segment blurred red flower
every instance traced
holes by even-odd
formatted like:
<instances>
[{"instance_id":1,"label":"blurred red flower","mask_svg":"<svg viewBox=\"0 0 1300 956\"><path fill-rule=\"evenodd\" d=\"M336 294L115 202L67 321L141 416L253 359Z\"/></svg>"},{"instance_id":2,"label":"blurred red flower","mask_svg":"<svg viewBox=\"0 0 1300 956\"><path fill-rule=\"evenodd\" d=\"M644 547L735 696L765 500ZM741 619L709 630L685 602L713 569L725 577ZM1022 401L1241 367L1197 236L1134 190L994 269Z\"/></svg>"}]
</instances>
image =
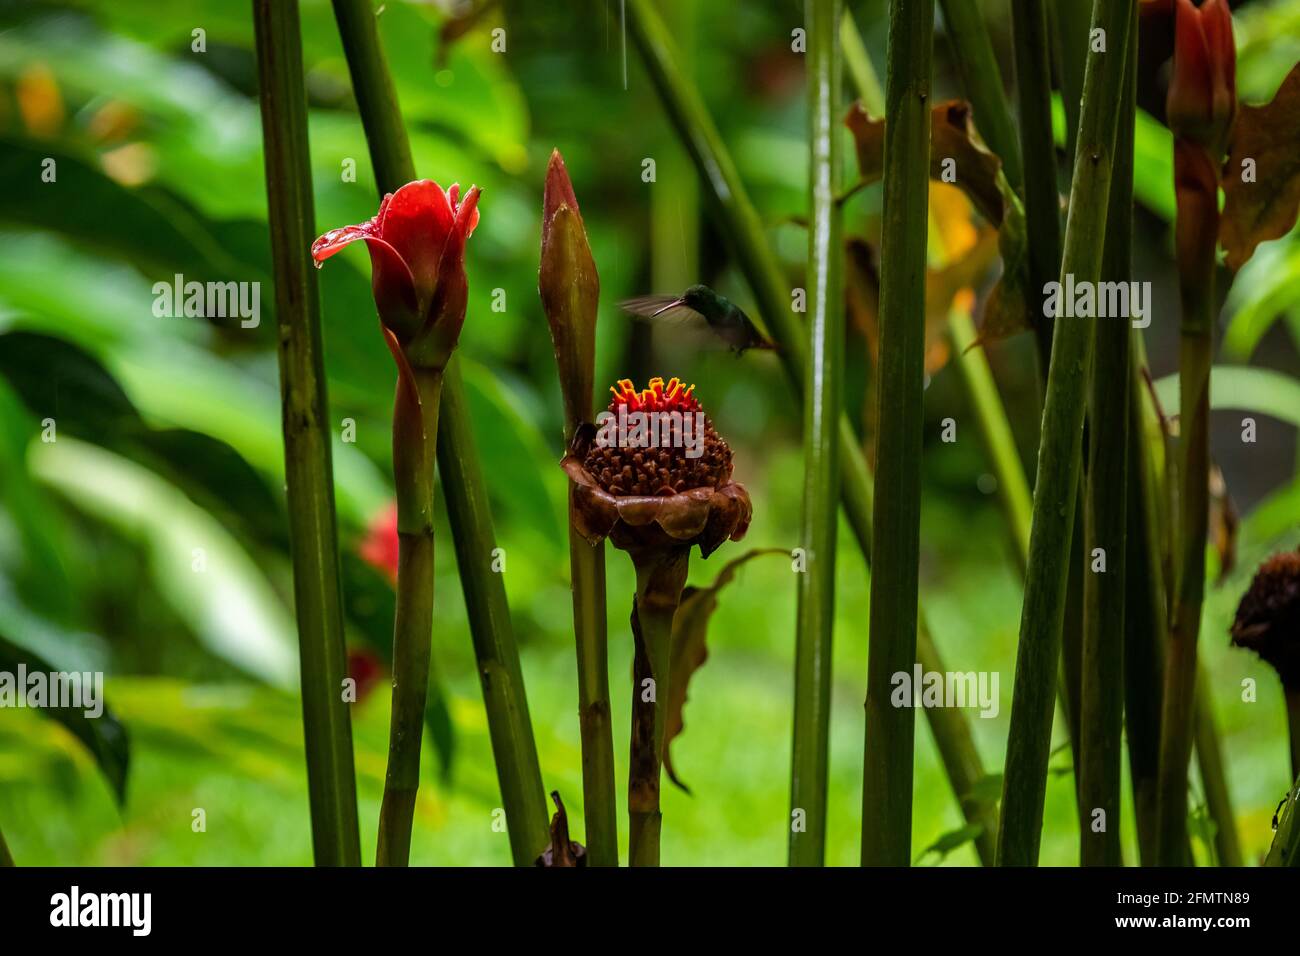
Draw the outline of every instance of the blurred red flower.
<instances>
[{"instance_id":1,"label":"blurred red flower","mask_svg":"<svg viewBox=\"0 0 1300 956\"><path fill-rule=\"evenodd\" d=\"M397 580L399 555L398 515L396 504L391 503L371 521L366 533L358 548L358 553L363 560L382 573L395 585Z\"/></svg>"}]
</instances>

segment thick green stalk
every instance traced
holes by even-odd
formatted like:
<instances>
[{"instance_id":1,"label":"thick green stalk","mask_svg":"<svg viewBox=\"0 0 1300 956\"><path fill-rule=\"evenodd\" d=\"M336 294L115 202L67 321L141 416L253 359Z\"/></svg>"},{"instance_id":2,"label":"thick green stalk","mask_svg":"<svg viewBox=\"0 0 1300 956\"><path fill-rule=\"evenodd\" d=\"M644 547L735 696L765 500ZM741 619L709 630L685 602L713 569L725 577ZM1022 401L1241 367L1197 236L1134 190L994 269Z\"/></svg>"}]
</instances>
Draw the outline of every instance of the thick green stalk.
<instances>
[{"instance_id":1,"label":"thick green stalk","mask_svg":"<svg viewBox=\"0 0 1300 956\"><path fill-rule=\"evenodd\" d=\"M476 656L514 863L530 866L549 841L549 815L529 716L517 646L514 639L502 576L492 570L495 542L489 507L456 358L445 370L437 454ZM375 12L369 0L334 0L333 5L380 192L394 191L416 175L401 114L377 30Z\"/></svg>"},{"instance_id":2,"label":"thick green stalk","mask_svg":"<svg viewBox=\"0 0 1300 956\"><path fill-rule=\"evenodd\" d=\"M5 840L2 832L0 832L0 868L9 867L14 867L15 865L13 858Z\"/></svg>"},{"instance_id":3,"label":"thick green stalk","mask_svg":"<svg viewBox=\"0 0 1300 956\"><path fill-rule=\"evenodd\" d=\"M413 820L418 789L421 749L430 668L434 574L433 502L434 498L434 459L443 376L439 370L406 367L399 376L394 409L393 456L399 550L394 631L389 751L384 793L380 811L376 859L376 866L408 866Z\"/></svg>"},{"instance_id":4,"label":"thick green stalk","mask_svg":"<svg viewBox=\"0 0 1300 956\"><path fill-rule=\"evenodd\" d=\"M1056 325L1041 434L1028 565L1005 771L998 861L1003 865L1035 865L1038 857L1050 743L1055 682L1058 661L1081 457L1081 442L1088 372L1091 356L1093 319L1077 318ZM1061 278L1095 284L1100 278L1117 113L1124 76L1125 47L1134 0L1097 0L1093 21L1110 37L1111 54L1097 53L1089 57L1072 198L1066 228Z\"/></svg>"},{"instance_id":5,"label":"thick green stalk","mask_svg":"<svg viewBox=\"0 0 1300 956\"><path fill-rule=\"evenodd\" d=\"M939 0L953 56L965 90L973 106L975 123L987 145L1002 159L1004 172L1011 187L1019 192L1023 183L1022 159L1009 101L1004 90L998 59L977 0Z\"/></svg>"},{"instance_id":6,"label":"thick green stalk","mask_svg":"<svg viewBox=\"0 0 1300 956\"><path fill-rule=\"evenodd\" d=\"M446 370L437 459L469 621L501 796L507 819L515 865L531 865L546 843L549 833L538 755L530 721L524 680L501 575L491 570L498 555L486 487L459 368L454 358Z\"/></svg>"},{"instance_id":7,"label":"thick green stalk","mask_svg":"<svg viewBox=\"0 0 1300 956\"><path fill-rule=\"evenodd\" d=\"M751 289L770 334L780 346L779 359L797 394L802 397L806 372L804 332L789 307L788 288L757 213L727 149L698 92L676 66L671 36L648 0L627 0L627 26L668 114L694 162L712 207L715 225L726 238ZM873 484L860 444L846 416L842 414L839 421L841 476L840 492L845 515L863 555L870 561ZM980 767L970 734L951 736L952 717L964 724L965 716L955 711L941 717L938 708L925 709L942 754L961 754L966 767ZM980 823L979 807L967 798L971 789L960 780L957 762L944 760L949 779L968 822Z\"/></svg>"},{"instance_id":8,"label":"thick green stalk","mask_svg":"<svg viewBox=\"0 0 1300 956\"><path fill-rule=\"evenodd\" d=\"M655 291L682 290L699 280L699 185L689 158L681 147L674 143L656 154L660 181L673 183L673 188L652 190L650 194L651 253L651 285ZM687 64L695 60L698 0L670 0L661 7Z\"/></svg>"},{"instance_id":9,"label":"thick green stalk","mask_svg":"<svg viewBox=\"0 0 1300 956\"><path fill-rule=\"evenodd\" d=\"M1012 17L1019 111L1021 153L1023 157L1029 289L1041 289L1056 276L1060 261L1060 203L1055 145L1052 132L1050 43L1045 0L1013 0ZM1041 380L1045 383L1051 352L1052 321L1038 312L1034 316Z\"/></svg>"},{"instance_id":10,"label":"thick green stalk","mask_svg":"<svg viewBox=\"0 0 1300 956\"><path fill-rule=\"evenodd\" d=\"M1078 790L1081 815L1080 848L1082 865L1122 866L1120 830L1124 685L1122 681L1126 592L1128 431L1130 321L1125 313L1095 323L1094 356L1088 394L1089 438L1089 466L1085 487L1085 557L1081 702ZM1105 280L1128 286L1132 271L1133 155L1136 80L1136 7L1129 29L1124 80L1118 114L1102 273Z\"/></svg>"},{"instance_id":11,"label":"thick green stalk","mask_svg":"<svg viewBox=\"0 0 1300 956\"><path fill-rule=\"evenodd\" d=\"M811 220L808 252L809 360L804 398L804 449L805 471L801 543L809 558L805 572L799 575L795 666L791 793L792 814L801 810L806 825L789 833L789 861L792 866L823 865L826 829L829 725L836 547L840 474L838 461L844 343L841 222L840 205L836 200L836 171L840 162L839 95L840 89L839 0L807 0Z\"/></svg>"},{"instance_id":12,"label":"thick green stalk","mask_svg":"<svg viewBox=\"0 0 1300 956\"><path fill-rule=\"evenodd\" d=\"M1199 146L1179 139L1175 143L1175 171L1178 208L1175 227L1181 303L1180 396L1180 508L1177 598L1171 622L1169 657L1163 700L1161 756L1158 798L1159 829L1158 842L1160 865L1179 865L1187 818L1187 774L1193 741L1197 646L1205 585L1205 556L1208 534L1209 494L1209 397L1215 313L1214 275L1219 216L1217 197L1218 168Z\"/></svg>"},{"instance_id":13,"label":"thick green stalk","mask_svg":"<svg viewBox=\"0 0 1300 956\"><path fill-rule=\"evenodd\" d=\"M1060 83L1066 120L1067 154L1072 164L1076 154L1077 136L1090 38L1090 26L1092 7L1090 0L1052 0L1051 19L1053 23L1055 38L1054 49L1058 59Z\"/></svg>"},{"instance_id":14,"label":"thick green stalk","mask_svg":"<svg viewBox=\"0 0 1300 956\"><path fill-rule=\"evenodd\" d=\"M1210 700L1209 683L1204 666L1198 667L1195 704L1195 745L1208 814L1215 825L1215 846L1220 866L1241 867L1244 863L1236 828L1236 822L1227 785L1222 750Z\"/></svg>"},{"instance_id":15,"label":"thick green stalk","mask_svg":"<svg viewBox=\"0 0 1300 956\"><path fill-rule=\"evenodd\" d=\"M617 810L611 713L608 674L605 558L604 542L592 546L575 531L571 520L569 543L578 675L580 736L582 743L582 766L588 866L618 866Z\"/></svg>"},{"instance_id":16,"label":"thick green stalk","mask_svg":"<svg viewBox=\"0 0 1300 956\"><path fill-rule=\"evenodd\" d=\"M689 546L631 553L636 571L637 589L632 619L635 648L631 736L629 752L629 866L659 866L661 825L660 790L670 672L672 621L680 602L689 567Z\"/></svg>"},{"instance_id":17,"label":"thick green stalk","mask_svg":"<svg viewBox=\"0 0 1300 956\"><path fill-rule=\"evenodd\" d=\"M877 462L872 551L876 559L872 576L864 756L862 864L906 866L910 863L914 733L914 709L892 705L895 674L908 672L916 658L924 361L924 330L930 143L930 92L934 9L930 0L891 0L886 87L886 125L880 295L880 356L877 373Z\"/></svg>"},{"instance_id":18,"label":"thick green stalk","mask_svg":"<svg viewBox=\"0 0 1300 956\"><path fill-rule=\"evenodd\" d=\"M1144 866L1157 865L1158 799L1161 705L1160 692L1164 684L1168 616L1161 545L1160 480L1146 435L1154 423L1154 410L1143 398L1148 394L1144 374L1146 362L1141 332L1133 329L1129 452L1130 468L1129 510L1141 506L1141 516L1130 515L1124 646L1125 722L1140 858ZM1198 667L1196 700L1195 745L1208 811L1215 824L1215 844L1221 866L1241 866L1243 861L1220 744L1203 667ZM1185 831L1181 859L1191 862L1191 850Z\"/></svg>"},{"instance_id":19,"label":"thick green stalk","mask_svg":"<svg viewBox=\"0 0 1300 956\"><path fill-rule=\"evenodd\" d=\"M308 251L315 236L305 94L297 0L255 0L253 6L276 302L288 503L301 674L304 729L314 856L317 865L361 865L350 715L342 694L346 660L328 412L317 279Z\"/></svg>"},{"instance_id":20,"label":"thick green stalk","mask_svg":"<svg viewBox=\"0 0 1300 956\"><path fill-rule=\"evenodd\" d=\"M564 407L564 433L567 448L581 425L592 420L596 326L599 297L599 278L570 180L559 152L554 151L548 167L544 197L538 288L553 342ZM569 546L579 702L587 860L588 866L618 866L617 807L614 778L614 758L608 677L606 597L604 543L590 544L580 535L570 481Z\"/></svg>"},{"instance_id":21,"label":"thick green stalk","mask_svg":"<svg viewBox=\"0 0 1300 956\"><path fill-rule=\"evenodd\" d=\"M1160 546L1157 480L1145 437L1143 361L1141 331L1133 328L1130 360L1128 535L1126 574L1124 646L1125 724L1140 863L1146 866L1155 864L1156 816L1156 785L1159 756L1160 690L1163 686L1165 636L1168 628Z\"/></svg>"}]
</instances>

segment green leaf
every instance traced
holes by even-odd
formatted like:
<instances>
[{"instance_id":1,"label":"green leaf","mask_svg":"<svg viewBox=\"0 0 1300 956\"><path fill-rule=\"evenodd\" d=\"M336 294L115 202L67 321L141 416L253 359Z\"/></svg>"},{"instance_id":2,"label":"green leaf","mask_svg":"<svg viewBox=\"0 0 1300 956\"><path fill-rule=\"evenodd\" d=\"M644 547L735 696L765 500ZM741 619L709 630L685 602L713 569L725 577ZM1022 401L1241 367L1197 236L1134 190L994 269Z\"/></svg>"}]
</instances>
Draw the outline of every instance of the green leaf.
<instances>
[{"instance_id":1,"label":"green leaf","mask_svg":"<svg viewBox=\"0 0 1300 956\"><path fill-rule=\"evenodd\" d=\"M220 523L160 476L119 455L71 437L60 437L56 443L32 445L31 472L84 512L148 543L151 554L150 568L162 594L208 650L262 681L286 689L297 685L298 661L290 614L259 565Z\"/></svg>"},{"instance_id":2,"label":"green leaf","mask_svg":"<svg viewBox=\"0 0 1300 956\"><path fill-rule=\"evenodd\" d=\"M1300 427L1300 381L1278 372L1260 368L1218 365L1212 369L1210 390L1212 410L1252 411L1268 415L1288 424ZM1156 392L1164 408L1179 408L1179 380L1175 373L1155 382Z\"/></svg>"},{"instance_id":3,"label":"green leaf","mask_svg":"<svg viewBox=\"0 0 1300 956\"><path fill-rule=\"evenodd\" d=\"M1300 236L1293 231L1289 241L1261 246L1243 267L1232 284L1224 311L1230 316L1223 340L1224 356L1244 361L1248 360L1277 319L1288 314L1296 314L1300 303Z\"/></svg>"},{"instance_id":4,"label":"green leaf","mask_svg":"<svg viewBox=\"0 0 1300 956\"><path fill-rule=\"evenodd\" d=\"M962 795L962 800L983 803L996 803L1001 797L1003 782L1003 775L999 773L988 773L977 780L971 787L968 793Z\"/></svg>"},{"instance_id":5,"label":"green leaf","mask_svg":"<svg viewBox=\"0 0 1300 956\"><path fill-rule=\"evenodd\" d=\"M959 828L943 834L917 856L917 862L933 852L938 858L935 862L942 862L948 855L962 846L975 840L983 834L985 828L980 824L967 824Z\"/></svg>"},{"instance_id":6,"label":"green leaf","mask_svg":"<svg viewBox=\"0 0 1300 956\"><path fill-rule=\"evenodd\" d=\"M125 804L130 750L126 728L103 700L98 702L103 705L103 712L96 717L88 716L84 708L47 706L37 709L40 714L61 724L84 744L108 782L119 804ZM60 671L33 652L0 636L0 672L14 675L15 681L19 666L23 667L28 675L35 673L51 674ZM26 688L18 687L17 693L24 693Z\"/></svg>"}]
</instances>

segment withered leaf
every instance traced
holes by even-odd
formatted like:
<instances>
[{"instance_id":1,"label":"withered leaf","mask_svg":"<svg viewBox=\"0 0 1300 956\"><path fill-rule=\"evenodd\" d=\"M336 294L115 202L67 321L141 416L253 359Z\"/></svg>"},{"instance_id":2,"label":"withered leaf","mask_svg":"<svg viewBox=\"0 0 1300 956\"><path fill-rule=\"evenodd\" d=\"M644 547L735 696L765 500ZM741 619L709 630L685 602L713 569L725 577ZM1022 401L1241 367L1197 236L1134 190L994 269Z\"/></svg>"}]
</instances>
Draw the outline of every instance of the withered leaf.
<instances>
[{"instance_id":1,"label":"withered leaf","mask_svg":"<svg viewBox=\"0 0 1300 956\"><path fill-rule=\"evenodd\" d=\"M1211 540L1219 561L1217 582L1222 583L1234 568L1236 563L1239 516L1226 484L1224 475L1218 464L1212 462L1210 466L1209 486L1210 498L1209 528Z\"/></svg>"},{"instance_id":2,"label":"withered leaf","mask_svg":"<svg viewBox=\"0 0 1300 956\"><path fill-rule=\"evenodd\" d=\"M686 587L673 621L669 689L665 719L663 767L672 782L686 792L690 792L675 773L670 754L671 741L684 730L683 711L687 696L687 688L692 675L708 660L707 635L709 621L718 604L718 595L721 589L731 582L742 565L764 554L788 554L777 547L751 550L725 564L710 587Z\"/></svg>"},{"instance_id":3,"label":"withered leaf","mask_svg":"<svg viewBox=\"0 0 1300 956\"><path fill-rule=\"evenodd\" d=\"M964 101L952 100L936 105L931 111L931 146L930 177L942 181L946 159L955 161L955 184L965 191L975 206L992 225L1001 226L1005 214L1007 194L1011 191L1004 184L1001 160L984 146L972 124L970 105ZM854 137L860 176L868 183L881 179L884 169L885 119L872 119L860 102L851 107L844 121Z\"/></svg>"},{"instance_id":4,"label":"withered leaf","mask_svg":"<svg viewBox=\"0 0 1300 956\"><path fill-rule=\"evenodd\" d=\"M1000 159L985 147L972 124L970 105L961 100L936 104L931 113L931 177L941 181L945 159L955 160L956 182L984 218L998 230L998 248L1004 271L986 302L977 344L987 344L1033 328L1035 317L1029 307L1028 285L1027 238L1023 205L1004 177ZM883 176L885 120L871 118L861 103L854 103L844 121L854 136L860 175L864 182L874 182Z\"/></svg>"},{"instance_id":5,"label":"withered leaf","mask_svg":"<svg viewBox=\"0 0 1300 956\"><path fill-rule=\"evenodd\" d=\"M551 797L556 807L550 826L551 843L535 861L536 867L585 867L587 863L585 848L579 843L570 839L568 826L567 813L558 791L551 791Z\"/></svg>"},{"instance_id":6,"label":"withered leaf","mask_svg":"<svg viewBox=\"0 0 1300 956\"><path fill-rule=\"evenodd\" d=\"M1240 105L1235 124L1223 183L1225 202L1220 227L1220 241L1226 251L1228 267L1235 272L1249 259L1260 243L1283 236L1295 225L1300 207L1300 63L1288 75L1270 103L1263 106ZM1250 182L1244 181L1243 162L1253 160L1255 169Z\"/></svg>"}]
</instances>

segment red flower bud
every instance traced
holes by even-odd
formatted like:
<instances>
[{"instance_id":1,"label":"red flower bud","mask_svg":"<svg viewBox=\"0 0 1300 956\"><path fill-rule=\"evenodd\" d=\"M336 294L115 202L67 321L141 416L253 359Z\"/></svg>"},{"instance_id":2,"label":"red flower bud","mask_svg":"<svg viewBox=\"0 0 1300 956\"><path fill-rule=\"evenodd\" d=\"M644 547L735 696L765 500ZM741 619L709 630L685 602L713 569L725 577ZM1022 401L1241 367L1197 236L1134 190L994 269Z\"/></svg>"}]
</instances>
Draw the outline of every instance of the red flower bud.
<instances>
[{"instance_id":1,"label":"red flower bud","mask_svg":"<svg viewBox=\"0 0 1300 956\"><path fill-rule=\"evenodd\" d=\"M355 240L366 240L372 263L372 290L381 322L414 366L443 367L455 346L464 320L468 291L464 267L465 243L480 220L477 206L480 190L473 186L461 201L459 185L452 185L447 192L431 180L414 181L385 196L375 217L364 223L331 230L314 241L311 252L317 266Z\"/></svg>"},{"instance_id":2,"label":"red flower bud","mask_svg":"<svg viewBox=\"0 0 1300 956\"><path fill-rule=\"evenodd\" d=\"M1167 123L1177 137L1192 141L1212 152L1217 159L1224 152L1236 111L1237 98L1235 80L1236 57L1230 9L1227 0L1207 0L1199 9L1189 0L1177 0L1173 75L1166 104Z\"/></svg>"}]
</instances>

